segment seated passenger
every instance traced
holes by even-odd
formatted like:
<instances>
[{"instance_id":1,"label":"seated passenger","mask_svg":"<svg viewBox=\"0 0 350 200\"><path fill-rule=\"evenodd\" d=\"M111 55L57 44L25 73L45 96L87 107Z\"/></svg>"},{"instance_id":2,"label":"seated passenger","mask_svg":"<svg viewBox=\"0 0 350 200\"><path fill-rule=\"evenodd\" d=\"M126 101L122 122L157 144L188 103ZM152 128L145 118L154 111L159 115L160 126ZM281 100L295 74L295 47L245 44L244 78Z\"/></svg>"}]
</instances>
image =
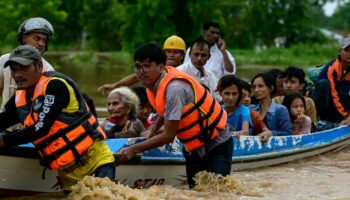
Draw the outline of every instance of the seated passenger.
<instances>
[{"instance_id":1,"label":"seated passenger","mask_svg":"<svg viewBox=\"0 0 350 200\"><path fill-rule=\"evenodd\" d=\"M283 72L281 76L283 79L283 88L286 95L292 93L297 93L301 94L303 88L305 84L305 72L300 68L292 66L290 66ZM316 106L312 98L307 97L303 97L305 98L306 106L305 115L309 116L311 118L313 126L315 127L317 122ZM284 96L278 96L273 98L275 102L281 104L283 100Z\"/></svg>"},{"instance_id":2,"label":"seated passenger","mask_svg":"<svg viewBox=\"0 0 350 200\"><path fill-rule=\"evenodd\" d=\"M245 135L249 135L252 127L252 122L250 116L249 108L242 104L240 104L242 97L242 89L241 80L237 78L233 75L224 75L219 81L217 88L217 90L221 96L223 104L222 107L224 107L228 115L227 121L229 128L229 130L235 132L232 134L238 136L242 134Z\"/></svg>"},{"instance_id":3,"label":"seated passenger","mask_svg":"<svg viewBox=\"0 0 350 200\"><path fill-rule=\"evenodd\" d=\"M333 122L340 122L343 124L350 124L350 117L349 113L350 109L350 72L350 38L345 38L341 43L339 49L339 53L338 58L326 64L320 74L313 93L312 98L316 103L317 113L321 120Z\"/></svg>"},{"instance_id":4,"label":"seated passenger","mask_svg":"<svg viewBox=\"0 0 350 200\"><path fill-rule=\"evenodd\" d=\"M255 97L259 103L256 105L251 105L251 108L259 112L263 119L269 130L271 130L273 136L277 136L292 135L292 130L291 123L288 111L286 107L282 105L275 103L271 98L271 94L273 93L275 85L275 80L271 74L267 73L261 73L257 75L252 79L252 86Z\"/></svg>"},{"instance_id":5,"label":"seated passenger","mask_svg":"<svg viewBox=\"0 0 350 200\"><path fill-rule=\"evenodd\" d=\"M269 71L267 72L269 73L274 77L275 81L275 88L276 88L271 96L273 97L282 95L284 94L283 83L282 70L275 68L276 69L272 69Z\"/></svg>"},{"instance_id":6,"label":"seated passenger","mask_svg":"<svg viewBox=\"0 0 350 200\"><path fill-rule=\"evenodd\" d=\"M258 136L261 138L262 142L267 142L272 135L271 131L269 130L263 120L263 119L258 112L252 109L250 109L250 115L252 122L252 129L251 134L257 136ZM249 107L250 106L251 98L251 85L247 82L242 80L242 98L241 103Z\"/></svg>"},{"instance_id":7,"label":"seated passenger","mask_svg":"<svg viewBox=\"0 0 350 200\"><path fill-rule=\"evenodd\" d=\"M306 106L306 102L304 98L301 94L297 93L288 93L284 98L282 104L288 108L291 120L292 120L293 135L307 134L311 132L311 118L306 115L305 114Z\"/></svg>"},{"instance_id":8,"label":"seated passenger","mask_svg":"<svg viewBox=\"0 0 350 200\"><path fill-rule=\"evenodd\" d=\"M140 86L138 87L134 87L133 90L136 94L138 97L140 101L137 112L137 117L143 124L144 128L146 128L147 129L154 121L150 115L151 115L153 109L151 105L148 100L145 87Z\"/></svg>"},{"instance_id":9,"label":"seated passenger","mask_svg":"<svg viewBox=\"0 0 350 200\"><path fill-rule=\"evenodd\" d=\"M137 109L138 103L139 105L139 100L136 94L132 92L129 88L125 87L121 87L115 89L109 94L107 99L108 103L108 108L109 116L106 121L101 124L106 133L108 138L119 138L138 137L144 128L141 121L136 118Z\"/></svg>"}]
</instances>

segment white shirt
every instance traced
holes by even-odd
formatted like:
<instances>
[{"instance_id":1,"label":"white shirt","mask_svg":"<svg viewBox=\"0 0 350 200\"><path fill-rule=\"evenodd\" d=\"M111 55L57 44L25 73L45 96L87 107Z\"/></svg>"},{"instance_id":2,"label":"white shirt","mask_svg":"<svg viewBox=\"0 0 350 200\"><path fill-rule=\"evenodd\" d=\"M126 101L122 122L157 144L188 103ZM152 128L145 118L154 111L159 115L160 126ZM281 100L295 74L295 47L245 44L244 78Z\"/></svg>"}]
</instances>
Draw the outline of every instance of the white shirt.
<instances>
[{"instance_id":1,"label":"white shirt","mask_svg":"<svg viewBox=\"0 0 350 200\"><path fill-rule=\"evenodd\" d=\"M7 101L12 97L16 90L16 84L14 80L11 75L11 72L10 67L4 68L4 66L5 62L9 60L10 53L9 53L2 55L0 58L0 88L3 88L2 95L2 101L1 108L3 108ZM54 71L53 67L43 58L42 57L43 67L43 71Z\"/></svg>"},{"instance_id":2,"label":"white shirt","mask_svg":"<svg viewBox=\"0 0 350 200\"><path fill-rule=\"evenodd\" d=\"M205 69L205 67L203 71L204 75L205 76L201 76L201 74L199 70L193 65L191 61L190 61L181 65L176 68L177 69L184 72L193 77L202 84L203 84L209 88L210 92L215 99L220 102L221 100L221 96L216 92L215 92L217 87L218 81L218 80L214 74L210 71Z\"/></svg>"},{"instance_id":3,"label":"white shirt","mask_svg":"<svg viewBox=\"0 0 350 200\"><path fill-rule=\"evenodd\" d=\"M226 71L225 66L224 59L222 53L218 47L217 44L214 45L210 47L210 52L211 56L210 57L206 64L204 66L205 69L212 71L215 76L216 76L218 80L223 76L227 74L235 74L236 72L236 66L235 61L233 57L230 53L230 52L226 50L228 57L233 66L233 71L231 72ZM188 48L185 56L184 63L186 63L190 61L189 54L190 48Z\"/></svg>"}]
</instances>

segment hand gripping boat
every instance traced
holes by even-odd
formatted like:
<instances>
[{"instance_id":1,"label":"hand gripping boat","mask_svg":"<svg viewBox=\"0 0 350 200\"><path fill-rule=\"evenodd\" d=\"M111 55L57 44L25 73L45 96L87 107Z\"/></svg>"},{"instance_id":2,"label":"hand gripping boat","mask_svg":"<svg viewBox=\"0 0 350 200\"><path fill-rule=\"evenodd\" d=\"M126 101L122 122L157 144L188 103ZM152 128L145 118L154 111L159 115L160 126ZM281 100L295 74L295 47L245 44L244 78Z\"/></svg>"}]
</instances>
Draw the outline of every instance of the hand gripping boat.
<instances>
[{"instance_id":1,"label":"hand gripping boat","mask_svg":"<svg viewBox=\"0 0 350 200\"><path fill-rule=\"evenodd\" d=\"M242 136L239 141L235 136L234 139L232 170L235 171L263 167L287 162L308 157L336 149L344 148L350 144L350 127L346 126L341 126L330 130L303 135L271 137L269 141L265 144L261 143L259 137L253 136ZM182 146L180 142L176 140L173 143L139 154L127 163L123 165L117 166L116 173L117 181L132 187L148 187L154 185L160 185L164 184L176 186L186 181L184 161L182 154ZM45 179L42 178L43 167L39 165L35 148L30 143L13 148L0 150L0 195L26 195L44 192L56 192L61 190L57 177L57 172L53 170L46 170ZM117 152L121 148L142 141L142 138L132 138L128 139L116 139L106 140L113 152Z\"/></svg>"}]
</instances>

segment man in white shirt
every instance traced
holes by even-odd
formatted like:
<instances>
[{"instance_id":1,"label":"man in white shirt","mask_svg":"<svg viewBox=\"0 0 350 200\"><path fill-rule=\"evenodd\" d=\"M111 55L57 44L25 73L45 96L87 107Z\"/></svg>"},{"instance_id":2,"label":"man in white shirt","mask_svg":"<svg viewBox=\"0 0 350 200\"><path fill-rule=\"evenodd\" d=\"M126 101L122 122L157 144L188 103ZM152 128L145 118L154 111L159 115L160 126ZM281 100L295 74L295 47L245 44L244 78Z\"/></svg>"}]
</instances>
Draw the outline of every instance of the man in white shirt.
<instances>
[{"instance_id":1,"label":"man in white shirt","mask_svg":"<svg viewBox=\"0 0 350 200\"><path fill-rule=\"evenodd\" d=\"M36 48L43 54L48 48L48 43L49 37L54 34L54 30L52 26L46 19L38 17L30 18L24 21L19 28L18 33L18 42L21 44L27 44L32 46ZM0 56L0 89L2 97L2 101L1 108L3 108L5 104L16 91L16 85L11 75L11 72L9 68L5 68L4 64L9 58L9 53ZM42 57L43 67L43 71L54 71L53 67L44 59Z\"/></svg>"},{"instance_id":2,"label":"man in white shirt","mask_svg":"<svg viewBox=\"0 0 350 200\"><path fill-rule=\"evenodd\" d=\"M203 39L209 43L210 49L210 58L204 66L207 70L211 70L218 80L225 74L236 74L236 66L235 61L233 57L230 52L226 50L226 44L224 40L220 36L220 24L213 22L209 22L203 25ZM185 58L184 63L188 62L190 59L189 52L188 48Z\"/></svg>"},{"instance_id":3,"label":"man in white shirt","mask_svg":"<svg viewBox=\"0 0 350 200\"><path fill-rule=\"evenodd\" d=\"M204 68L204 67L208 60L211 56L209 50L209 46L208 42L201 38L199 38L193 42L190 48L189 57L190 55L190 60L187 62L177 67L177 69L178 69L190 75L200 82L201 84L206 86L209 90L215 99L219 102L221 101L221 97L220 96L216 91L218 80L215 75L211 71Z\"/></svg>"}]
</instances>

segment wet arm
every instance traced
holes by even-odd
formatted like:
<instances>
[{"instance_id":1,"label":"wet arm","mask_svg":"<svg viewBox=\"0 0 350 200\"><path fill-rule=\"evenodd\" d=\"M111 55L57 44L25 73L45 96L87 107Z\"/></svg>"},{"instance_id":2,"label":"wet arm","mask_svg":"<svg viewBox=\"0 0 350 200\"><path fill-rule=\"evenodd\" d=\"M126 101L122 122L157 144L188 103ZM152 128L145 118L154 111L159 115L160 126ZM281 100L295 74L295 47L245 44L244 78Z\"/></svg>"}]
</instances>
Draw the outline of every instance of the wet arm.
<instances>
[{"instance_id":1,"label":"wet arm","mask_svg":"<svg viewBox=\"0 0 350 200\"><path fill-rule=\"evenodd\" d=\"M117 82L110 84L106 84L98 88L98 91L101 91L105 93L108 93L112 90L119 87L124 86L132 86L132 85L137 83L138 81L136 74L132 74L125 77L121 80Z\"/></svg>"},{"instance_id":2,"label":"wet arm","mask_svg":"<svg viewBox=\"0 0 350 200\"><path fill-rule=\"evenodd\" d=\"M170 121L165 121L164 124L165 131L141 143L136 144L130 147L134 153L135 154L154 148L167 144L173 141L176 135L179 121L175 120L168 120Z\"/></svg>"}]
</instances>

